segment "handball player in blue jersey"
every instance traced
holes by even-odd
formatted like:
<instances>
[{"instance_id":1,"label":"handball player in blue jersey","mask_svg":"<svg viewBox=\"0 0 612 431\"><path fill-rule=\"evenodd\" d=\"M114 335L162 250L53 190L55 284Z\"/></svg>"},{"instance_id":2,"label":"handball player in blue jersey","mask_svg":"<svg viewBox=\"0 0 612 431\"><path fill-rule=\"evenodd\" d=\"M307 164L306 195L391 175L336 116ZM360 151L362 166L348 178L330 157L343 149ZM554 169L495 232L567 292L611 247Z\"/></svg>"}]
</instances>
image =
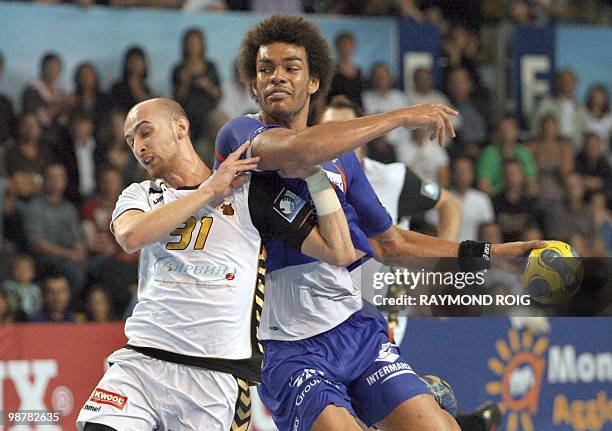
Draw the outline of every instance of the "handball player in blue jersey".
<instances>
[{"instance_id":1,"label":"handball player in blue jersey","mask_svg":"<svg viewBox=\"0 0 612 431\"><path fill-rule=\"evenodd\" d=\"M457 422L435 402L427 388L402 357L397 347L390 342L386 321L374 307L361 301L360 288L352 284L348 268L332 266L307 257L272 238L265 243L268 253L268 274L266 278L266 300L260 325L260 338L264 344L264 366L259 394L281 431L316 430L342 431L362 429L355 418L384 430L459 430ZM474 242L454 243L397 228L371 188L352 150L396 128L428 128L441 145L447 133L455 136L449 117L458 113L445 105L434 104L420 105L347 121L306 127L310 107L325 96L335 70L327 43L314 25L299 17L274 16L262 22L247 33L241 47L240 68L242 76L248 81L261 109L259 114L232 119L218 134L216 145L217 164L245 141L251 141L250 154L262 157L257 168L267 171L257 175L295 175L320 163L335 186L347 218L354 247L362 254L391 265L405 265L411 257L457 257L470 270L484 268L491 256L517 257L543 243L537 242L492 245ZM283 184L294 193L293 198L280 200L274 210L288 219L293 218L308 195L304 181L285 179Z\"/></svg>"}]
</instances>

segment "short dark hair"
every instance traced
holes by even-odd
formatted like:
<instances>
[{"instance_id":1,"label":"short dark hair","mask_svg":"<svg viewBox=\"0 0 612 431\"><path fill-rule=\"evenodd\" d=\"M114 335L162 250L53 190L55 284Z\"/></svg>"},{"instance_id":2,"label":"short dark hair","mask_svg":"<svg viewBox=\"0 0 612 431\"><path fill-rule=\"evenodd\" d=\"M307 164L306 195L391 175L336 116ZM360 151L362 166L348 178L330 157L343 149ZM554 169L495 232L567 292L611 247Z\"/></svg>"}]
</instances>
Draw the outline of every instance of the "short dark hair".
<instances>
[{"instance_id":1,"label":"short dark hair","mask_svg":"<svg viewBox=\"0 0 612 431\"><path fill-rule=\"evenodd\" d=\"M373 83L373 78L374 74L377 69L381 69L385 71L389 76L391 79L391 86L393 86L393 78L389 65L383 62L377 62L372 65L370 69L370 73L368 79L368 86L369 88L373 88L372 81Z\"/></svg>"},{"instance_id":2,"label":"short dark hair","mask_svg":"<svg viewBox=\"0 0 612 431\"><path fill-rule=\"evenodd\" d=\"M337 95L333 97L328 105L324 107L322 113L323 113L328 109L351 109L357 118L363 116L362 110L355 104L345 95Z\"/></svg>"},{"instance_id":3,"label":"short dark hair","mask_svg":"<svg viewBox=\"0 0 612 431\"><path fill-rule=\"evenodd\" d=\"M81 75L85 69L91 69L96 77L96 93L100 92L99 91L99 76L97 71L95 67L92 63L84 62L79 64L76 68L74 73L73 80L75 84L75 93L78 95L83 95L84 90L80 81L81 79Z\"/></svg>"},{"instance_id":4,"label":"short dark hair","mask_svg":"<svg viewBox=\"0 0 612 431\"><path fill-rule=\"evenodd\" d=\"M259 47L278 42L286 43L303 47L306 52L310 76L319 79L319 90L311 96L311 108L316 100L326 95L329 89L334 74L335 68L328 43L314 24L301 17L276 15L261 22L247 33L241 44L239 65L241 77L245 82L252 83L256 78L257 73L256 64Z\"/></svg>"},{"instance_id":5,"label":"short dark hair","mask_svg":"<svg viewBox=\"0 0 612 431\"><path fill-rule=\"evenodd\" d=\"M610 101L609 92L606 86L602 84L594 84L588 89L586 102L586 106L589 111L592 109L593 104L592 100L592 96L595 91L602 91L606 98L606 103L603 109L603 113L606 114L610 112Z\"/></svg>"},{"instance_id":6,"label":"short dark hair","mask_svg":"<svg viewBox=\"0 0 612 431\"><path fill-rule=\"evenodd\" d=\"M349 40L353 42L355 42L355 38L352 32L348 31L342 31L342 32L338 34L335 38L334 43L337 48L338 46L342 40Z\"/></svg>"},{"instance_id":7,"label":"short dark hair","mask_svg":"<svg viewBox=\"0 0 612 431\"><path fill-rule=\"evenodd\" d=\"M137 46L133 46L128 48L124 56L123 69L123 78L125 82L129 78L128 73L128 61L130 57L137 56L141 57L145 63L145 70L144 74L143 79L146 79L148 75L147 61L145 51L141 47Z\"/></svg>"},{"instance_id":8,"label":"short dark hair","mask_svg":"<svg viewBox=\"0 0 612 431\"><path fill-rule=\"evenodd\" d=\"M62 63L61 58L58 53L49 51L50 52L45 52L41 60L40 67L41 74L47 64L54 60L58 61L61 65Z\"/></svg>"},{"instance_id":9,"label":"short dark hair","mask_svg":"<svg viewBox=\"0 0 612 431\"><path fill-rule=\"evenodd\" d=\"M204 52L206 48L206 39L204 31L196 27L191 27L186 30L183 34L181 48L182 46L182 57L183 61L187 60L188 51L187 48L187 41L189 37L193 34L197 35L199 37L202 44L202 52L201 54L204 58Z\"/></svg>"}]
</instances>

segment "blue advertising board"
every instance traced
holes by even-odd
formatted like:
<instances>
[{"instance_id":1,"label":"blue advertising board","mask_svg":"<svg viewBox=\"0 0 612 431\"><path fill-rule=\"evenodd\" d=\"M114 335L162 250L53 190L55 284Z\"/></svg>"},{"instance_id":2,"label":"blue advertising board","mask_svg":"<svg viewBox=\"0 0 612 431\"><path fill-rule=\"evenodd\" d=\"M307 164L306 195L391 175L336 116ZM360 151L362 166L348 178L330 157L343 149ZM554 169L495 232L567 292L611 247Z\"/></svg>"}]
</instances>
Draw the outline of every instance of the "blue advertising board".
<instances>
[{"instance_id":1,"label":"blue advertising board","mask_svg":"<svg viewBox=\"0 0 612 431\"><path fill-rule=\"evenodd\" d=\"M612 318L549 318L550 331L536 335L507 318L454 318L445 320L428 318L409 320L401 345L402 352L418 374L436 374L452 384L462 412L470 411L489 399L501 403L504 414L504 429L510 431L600 431L612 429Z\"/></svg>"}]
</instances>

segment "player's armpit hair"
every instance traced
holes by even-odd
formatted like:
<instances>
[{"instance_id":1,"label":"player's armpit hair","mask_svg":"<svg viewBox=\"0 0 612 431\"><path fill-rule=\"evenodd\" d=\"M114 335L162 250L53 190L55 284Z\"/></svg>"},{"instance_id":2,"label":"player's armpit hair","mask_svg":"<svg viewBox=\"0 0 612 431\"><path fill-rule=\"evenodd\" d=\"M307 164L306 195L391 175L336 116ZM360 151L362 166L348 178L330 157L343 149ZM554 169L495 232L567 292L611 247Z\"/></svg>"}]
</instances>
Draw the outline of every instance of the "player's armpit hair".
<instances>
[{"instance_id":1,"label":"player's armpit hair","mask_svg":"<svg viewBox=\"0 0 612 431\"><path fill-rule=\"evenodd\" d=\"M83 431L119 431L114 428L105 425L87 422L84 427Z\"/></svg>"}]
</instances>

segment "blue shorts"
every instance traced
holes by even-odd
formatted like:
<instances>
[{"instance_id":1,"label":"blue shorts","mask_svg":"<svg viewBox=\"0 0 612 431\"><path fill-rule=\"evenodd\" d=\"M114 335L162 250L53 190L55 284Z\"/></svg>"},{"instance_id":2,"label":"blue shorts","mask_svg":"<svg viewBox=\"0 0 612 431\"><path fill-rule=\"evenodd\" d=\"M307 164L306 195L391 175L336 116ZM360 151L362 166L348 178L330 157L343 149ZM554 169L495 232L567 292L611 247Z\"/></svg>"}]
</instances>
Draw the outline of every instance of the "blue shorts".
<instances>
[{"instance_id":1,"label":"blue shorts","mask_svg":"<svg viewBox=\"0 0 612 431\"><path fill-rule=\"evenodd\" d=\"M344 408L370 426L379 422L401 403L417 395L430 393L424 384L401 356L398 347L390 342L387 322L373 305L364 301L364 307L335 328L313 337L297 341L280 341L270 340L264 342L264 366L261 384L258 388L259 396L272 415L275 423L280 431L308 431L327 405L332 404Z\"/></svg>"}]
</instances>

